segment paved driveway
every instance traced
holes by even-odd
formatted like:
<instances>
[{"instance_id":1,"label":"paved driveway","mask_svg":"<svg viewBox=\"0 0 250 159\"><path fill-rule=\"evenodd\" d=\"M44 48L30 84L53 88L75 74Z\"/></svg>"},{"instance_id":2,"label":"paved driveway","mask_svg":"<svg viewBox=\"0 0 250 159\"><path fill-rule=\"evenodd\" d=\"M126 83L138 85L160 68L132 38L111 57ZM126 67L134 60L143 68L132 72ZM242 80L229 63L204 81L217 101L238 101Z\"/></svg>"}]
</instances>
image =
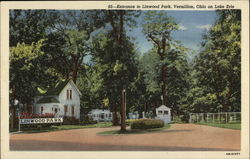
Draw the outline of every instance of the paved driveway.
<instances>
[{"instance_id":1,"label":"paved driveway","mask_svg":"<svg viewBox=\"0 0 250 159\"><path fill-rule=\"evenodd\" d=\"M231 151L240 150L240 130L235 130L191 124L173 124L170 128L163 131L144 134L134 134L122 135L102 136L96 134L99 132L119 129L119 127L103 128L93 128L59 131L43 133L23 134L10 134L10 150L47 150L80 151L92 151L96 150L101 151L124 151L122 150L131 151L200 151L198 150L207 151Z\"/></svg>"}]
</instances>

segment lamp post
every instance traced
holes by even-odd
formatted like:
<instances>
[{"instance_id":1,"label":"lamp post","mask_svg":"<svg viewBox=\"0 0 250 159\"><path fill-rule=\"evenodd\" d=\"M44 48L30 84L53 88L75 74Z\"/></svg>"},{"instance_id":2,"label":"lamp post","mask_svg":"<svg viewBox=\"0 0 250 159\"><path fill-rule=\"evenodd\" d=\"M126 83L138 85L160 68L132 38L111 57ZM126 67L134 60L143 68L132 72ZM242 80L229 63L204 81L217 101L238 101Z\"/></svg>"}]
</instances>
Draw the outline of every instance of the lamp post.
<instances>
[{"instance_id":1,"label":"lamp post","mask_svg":"<svg viewBox=\"0 0 250 159\"><path fill-rule=\"evenodd\" d=\"M14 105L17 109L18 115L18 132L22 132L20 130L20 109L19 105L20 107L19 102L16 98L14 101Z\"/></svg>"},{"instance_id":2,"label":"lamp post","mask_svg":"<svg viewBox=\"0 0 250 159\"><path fill-rule=\"evenodd\" d=\"M122 106L121 121L121 131L126 131L126 121L125 123L126 117L126 91L124 88L122 91Z\"/></svg>"}]
</instances>

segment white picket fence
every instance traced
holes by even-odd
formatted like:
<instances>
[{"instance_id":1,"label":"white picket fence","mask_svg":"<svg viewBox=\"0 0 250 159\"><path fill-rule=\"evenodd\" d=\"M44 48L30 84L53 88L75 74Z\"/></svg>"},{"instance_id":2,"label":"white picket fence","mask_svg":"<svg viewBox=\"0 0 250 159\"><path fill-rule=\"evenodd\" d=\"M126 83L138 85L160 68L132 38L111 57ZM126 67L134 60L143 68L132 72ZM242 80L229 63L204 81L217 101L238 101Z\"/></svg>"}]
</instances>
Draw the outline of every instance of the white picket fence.
<instances>
[{"instance_id":1,"label":"white picket fence","mask_svg":"<svg viewBox=\"0 0 250 159\"><path fill-rule=\"evenodd\" d=\"M217 113L190 113L189 116L189 123L200 122L213 122L226 123L237 122L241 122L241 112L221 112Z\"/></svg>"}]
</instances>

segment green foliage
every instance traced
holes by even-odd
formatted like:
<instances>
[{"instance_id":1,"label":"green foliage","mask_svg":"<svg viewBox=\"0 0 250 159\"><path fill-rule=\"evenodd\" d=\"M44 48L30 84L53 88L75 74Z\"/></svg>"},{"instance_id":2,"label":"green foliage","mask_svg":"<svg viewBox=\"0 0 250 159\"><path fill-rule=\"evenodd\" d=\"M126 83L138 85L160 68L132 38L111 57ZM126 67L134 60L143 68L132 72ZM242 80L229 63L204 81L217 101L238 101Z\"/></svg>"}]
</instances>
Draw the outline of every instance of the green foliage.
<instances>
[{"instance_id":1,"label":"green foliage","mask_svg":"<svg viewBox=\"0 0 250 159\"><path fill-rule=\"evenodd\" d=\"M63 125L78 125L80 121L79 120L79 119L74 118L76 117L70 117L64 116L63 119Z\"/></svg>"},{"instance_id":2,"label":"green foliage","mask_svg":"<svg viewBox=\"0 0 250 159\"><path fill-rule=\"evenodd\" d=\"M33 43L30 45L24 43L20 44L18 43L16 47L11 47L10 50L10 82L11 94L10 99L16 98L16 99L20 100L23 104L30 103L37 92L37 87L41 87L45 88L51 85L52 85L53 80L54 81L58 78L48 72L47 71L47 67L43 65L44 52L40 49L42 48L44 39L37 41L37 43Z\"/></svg>"},{"instance_id":3,"label":"green foliage","mask_svg":"<svg viewBox=\"0 0 250 159\"><path fill-rule=\"evenodd\" d=\"M92 52L92 56L94 64L93 67L97 69L95 69L103 84L98 88L100 88L98 94L102 94L102 99L106 98L109 99L109 103L112 110L115 105L119 105L120 101L120 96L122 88L127 88L126 90L128 95L130 91L131 84L136 76L137 72L135 57L135 53L133 44L126 38L123 39L123 44L121 45L112 39L107 39L106 36L111 36L109 33L105 36L101 34L97 36L93 39L93 45L94 51ZM128 103L130 101L129 94L127 99ZM118 109L119 111L119 106Z\"/></svg>"},{"instance_id":4,"label":"green foliage","mask_svg":"<svg viewBox=\"0 0 250 159\"><path fill-rule=\"evenodd\" d=\"M197 124L210 126L215 127L225 128L232 129L241 130L241 123L212 123L202 122L198 122Z\"/></svg>"},{"instance_id":5,"label":"green foliage","mask_svg":"<svg viewBox=\"0 0 250 159\"><path fill-rule=\"evenodd\" d=\"M134 122L138 120L139 119L127 119L126 121L126 125L130 125Z\"/></svg>"},{"instance_id":6,"label":"green foliage","mask_svg":"<svg viewBox=\"0 0 250 159\"><path fill-rule=\"evenodd\" d=\"M179 29L178 25L173 18L168 16L165 11L143 11L142 17L144 21L141 25L146 38L154 44L154 48L148 52L142 55L137 51L133 39L127 35L127 31L136 26L141 11L109 10L92 10L77 11L69 10L65 11L53 10L10 10L10 100L16 98L24 104L32 103L33 98L37 92L43 93L54 84L65 79L73 79L82 93L81 102L81 111L86 114L93 108L105 108L119 112L121 103L121 89L126 89L127 110L142 112L155 112L155 108L161 104L161 95L165 95L163 103L172 109L172 115L180 115L181 121L187 121L188 113L196 112L240 111L241 95L241 35L241 10L225 10L217 11L217 21L204 36L201 51L190 64L187 60L191 51L181 45L182 44L171 37L172 32ZM84 60L87 56L91 58L87 64Z\"/></svg>"},{"instance_id":7,"label":"green foliage","mask_svg":"<svg viewBox=\"0 0 250 159\"><path fill-rule=\"evenodd\" d=\"M131 129L148 129L159 128L164 127L164 122L161 120L146 119L143 119L135 121L131 124Z\"/></svg>"},{"instance_id":8,"label":"green foliage","mask_svg":"<svg viewBox=\"0 0 250 159\"><path fill-rule=\"evenodd\" d=\"M87 115L84 115L83 119L81 119L80 124L83 125L97 124L97 121L93 120L93 118Z\"/></svg>"},{"instance_id":9,"label":"green foliage","mask_svg":"<svg viewBox=\"0 0 250 159\"><path fill-rule=\"evenodd\" d=\"M154 43L158 48L158 45L160 45L162 37L169 39L170 33L171 31L179 29L178 28L178 26L172 17L168 16L165 11L147 11L145 14L144 22L143 27L144 28L143 31L147 36L150 39L148 40L152 40L156 43Z\"/></svg>"},{"instance_id":10,"label":"green foliage","mask_svg":"<svg viewBox=\"0 0 250 159\"><path fill-rule=\"evenodd\" d=\"M191 106L194 112L207 112L230 111L240 111L241 87L241 69L240 65L241 53L240 43L241 23L240 10L224 10L222 11L217 11L218 19L206 35L204 34L203 49L200 54L196 58L194 62L193 80L192 87L190 91L192 101Z\"/></svg>"},{"instance_id":11,"label":"green foliage","mask_svg":"<svg viewBox=\"0 0 250 159\"><path fill-rule=\"evenodd\" d=\"M46 10L10 10L10 47L16 47L18 43L22 44L23 43L30 45L37 42L41 39L45 39L46 37L46 31L50 24L50 18Z\"/></svg>"}]
</instances>

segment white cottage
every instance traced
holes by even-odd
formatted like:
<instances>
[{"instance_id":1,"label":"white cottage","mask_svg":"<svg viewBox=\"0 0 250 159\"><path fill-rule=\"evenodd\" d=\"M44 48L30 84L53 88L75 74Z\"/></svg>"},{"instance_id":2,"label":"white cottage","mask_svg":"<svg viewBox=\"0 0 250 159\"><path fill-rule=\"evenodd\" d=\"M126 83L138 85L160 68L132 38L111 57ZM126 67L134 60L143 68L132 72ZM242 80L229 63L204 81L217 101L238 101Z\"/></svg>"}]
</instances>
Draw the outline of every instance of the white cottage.
<instances>
[{"instance_id":1,"label":"white cottage","mask_svg":"<svg viewBox=\"0 0 250 159\"><path fill-rule=\"evenodd\" d=\"M98 121L111 121L112 119L112 112L109 111L111 110L96 109L94 109L90 111L88 115L89 116L93 118L93 120Z\"/></svg>"},{"instance_id":2,"label":"white cottage","mask_svg":"<svg viewBox=\"0 0 250 159\"><path fill-rule=\"evenodd\" d=\"M159 119L164 121L164 123L170 123L171 121L171 109L165 106L166 105L161 105L160 107L156 108L156 119Z\"/></svg>"},{"instance_id":3,"label":"white cottage","mask_svg":"<svg viewBox=\"0 0 250 159\"><path fill-rule=\"evenodd\" d=\"M53 88L50 89L45 93L35 97L34 102L34 113L39 114L52 113L56 115L57 116L61 116L76 117L78 120L80 117L80 99L81 93L78 89L77 87L72 80L66 80L66 81L59 83Z\"/></svg>"}]
</instances>

